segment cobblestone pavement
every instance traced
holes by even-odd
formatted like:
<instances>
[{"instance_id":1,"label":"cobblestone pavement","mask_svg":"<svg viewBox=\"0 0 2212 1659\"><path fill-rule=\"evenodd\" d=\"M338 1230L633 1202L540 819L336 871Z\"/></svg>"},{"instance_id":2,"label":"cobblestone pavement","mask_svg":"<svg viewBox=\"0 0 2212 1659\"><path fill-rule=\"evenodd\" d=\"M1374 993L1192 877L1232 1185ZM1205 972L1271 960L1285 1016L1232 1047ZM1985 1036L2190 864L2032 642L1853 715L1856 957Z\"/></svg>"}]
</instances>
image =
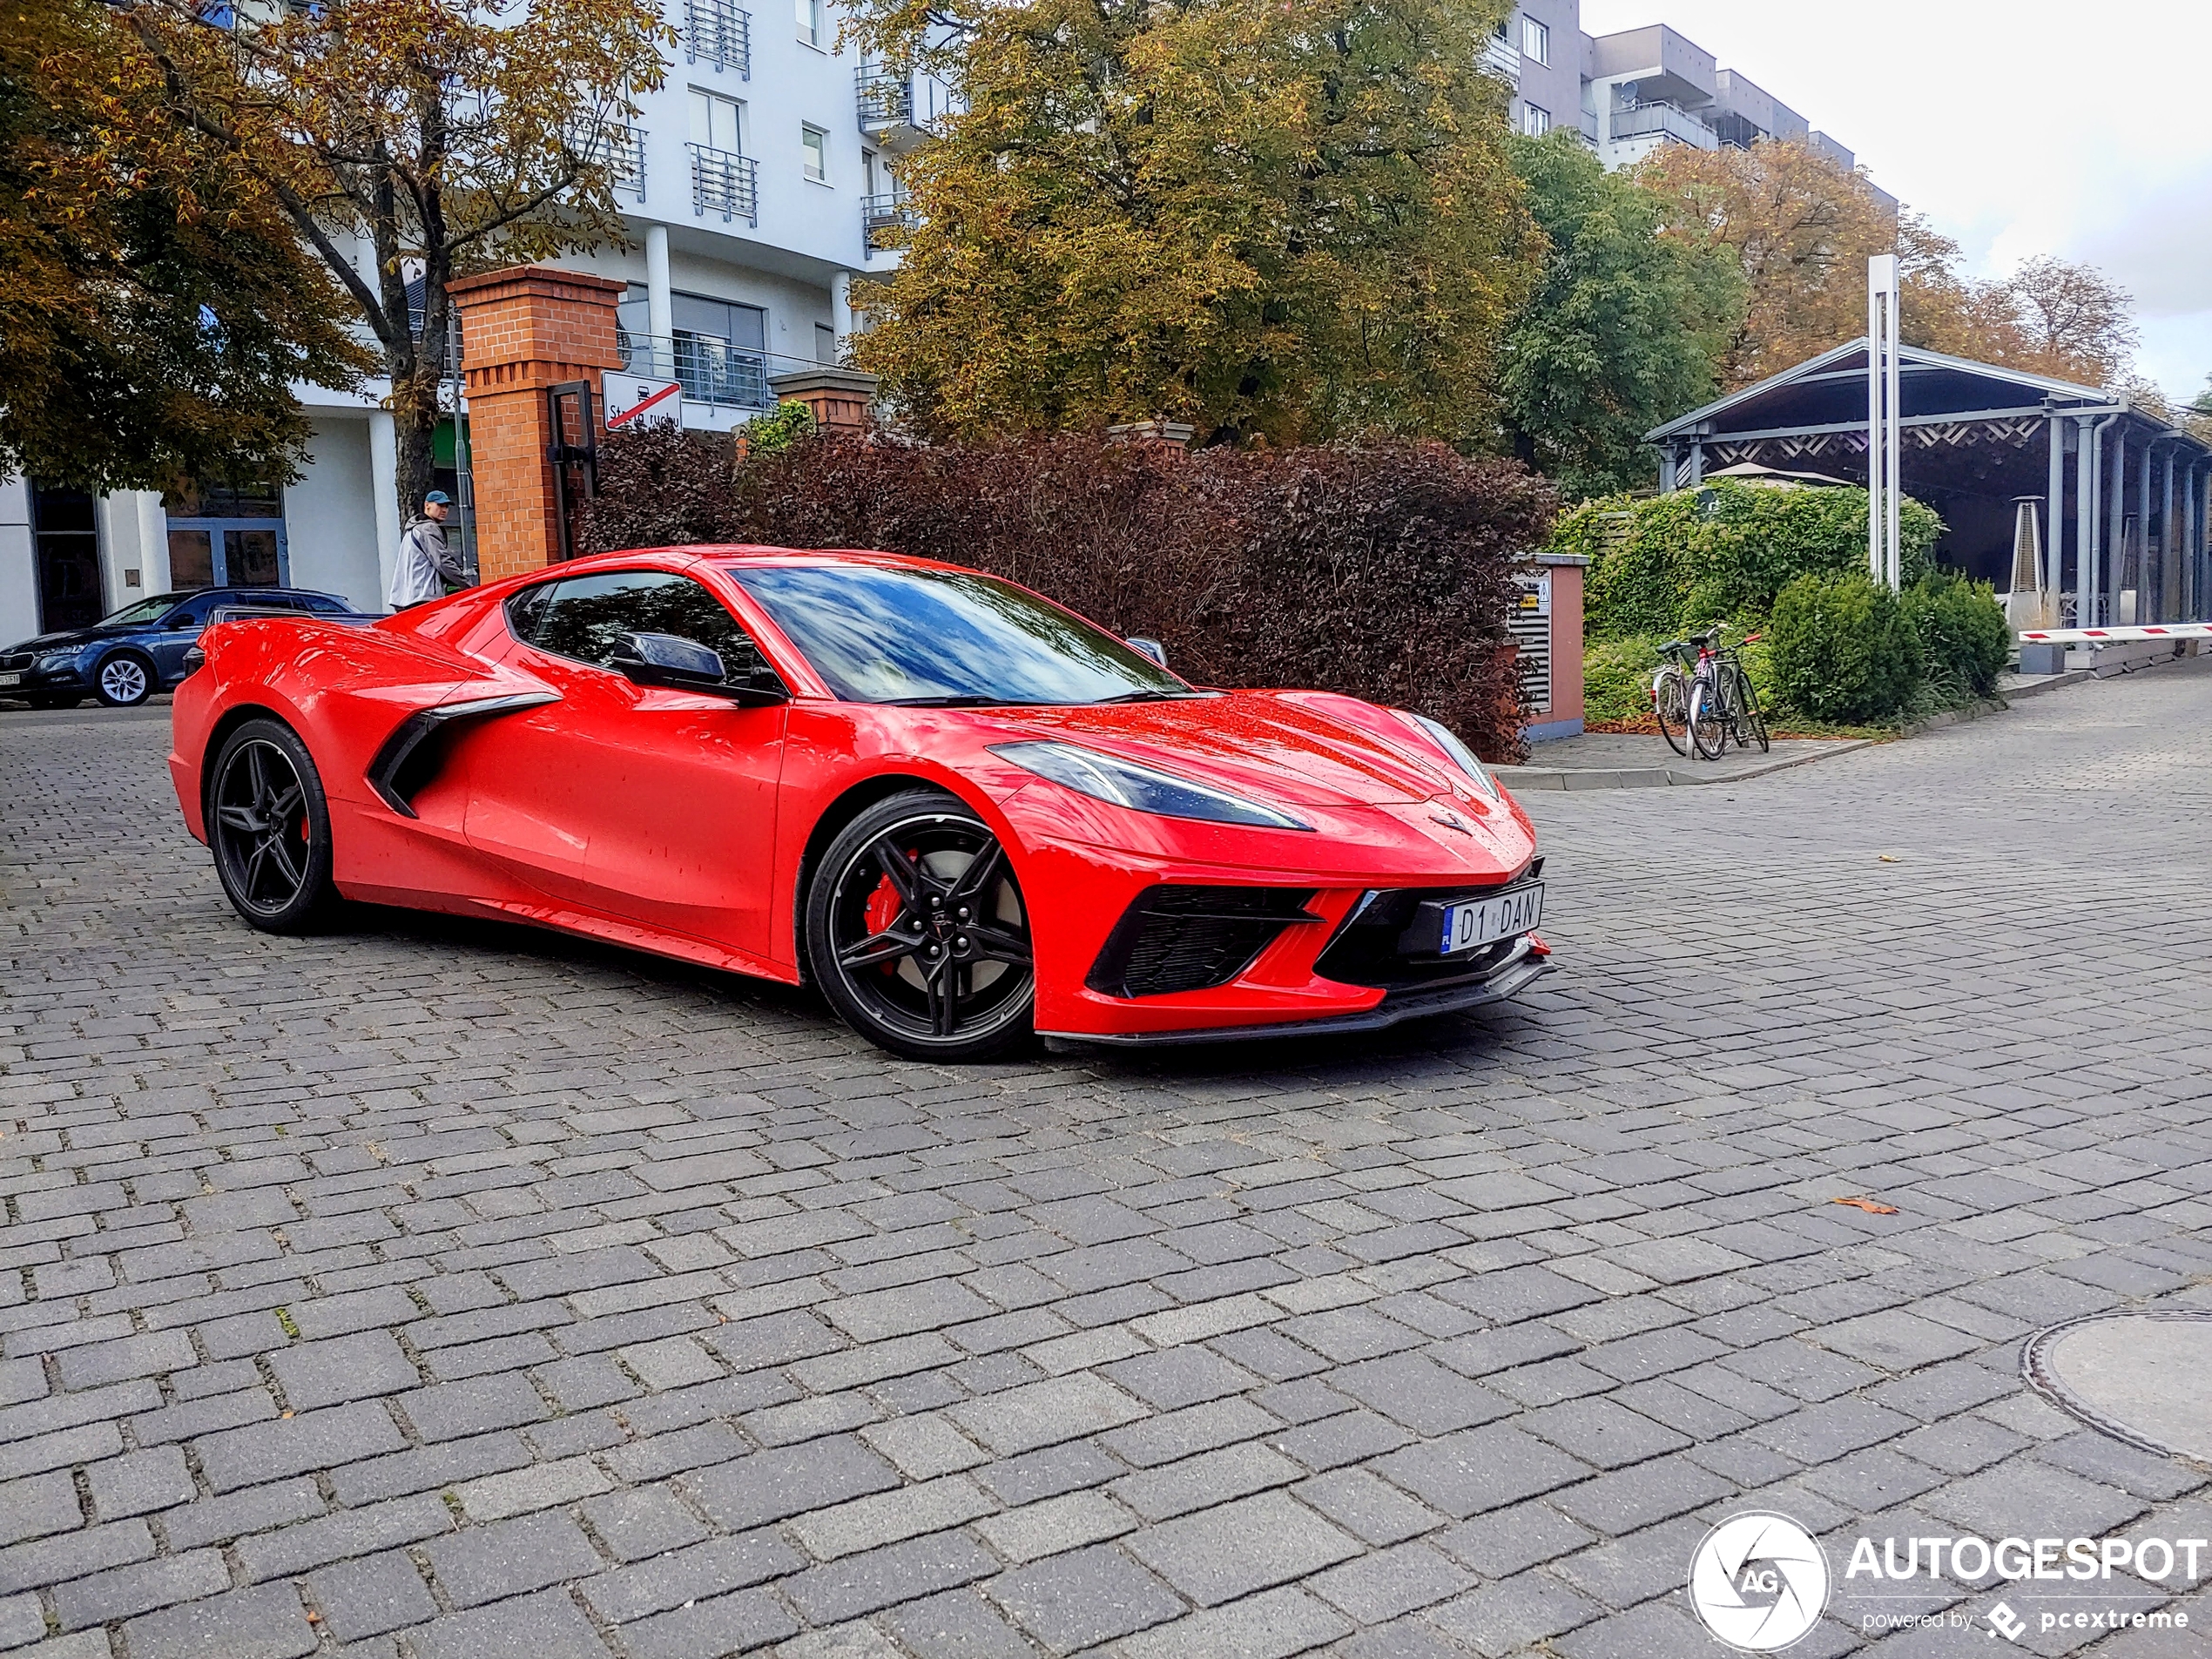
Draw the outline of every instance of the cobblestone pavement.
<instances>
[{"instance_id":1,"label":"cobblestone pavement","mask_svg":"<svg viewBox=\"0 0 2212 1659\"><path fill-rule=\"evenodd\" d=\"M2206 1653L2188 1579L1965 1586L1844 1576L1856 1537L2212 1536L2206 1473L2079 1427L2018 1381L2020 1339L2055 1318L2143 1304L2212 1305L2212 660L2045 698L2002 717L1734 787L1540 797L1561 969L1519 1006L1382 1039L1128 1062L1062 1056L964 1070L888 1062L799 995L529 933L372 914L341 936L279 941L236 921L168 796L164 719L0 718L6 1015L0 1022L0 1644L61 1659L287 1659L317 1651L430 1659L685 1659L766 1647L786 1656L1499 1656L1539 1644L1566 1659L1713 1653L1681 1588L1703 1530L1746 1506L1789 1514L1824 1535L1838 1595L1803 1654L1853 1648L1865 1613L1985 1612L2002 1590L2033 1652ZM2045 1610L2196 1613L2188 1631L2040 1629ZM1980 1625L1892 1635L1887 1650L1991 1654Z\"/></svg>"}]
</instances>

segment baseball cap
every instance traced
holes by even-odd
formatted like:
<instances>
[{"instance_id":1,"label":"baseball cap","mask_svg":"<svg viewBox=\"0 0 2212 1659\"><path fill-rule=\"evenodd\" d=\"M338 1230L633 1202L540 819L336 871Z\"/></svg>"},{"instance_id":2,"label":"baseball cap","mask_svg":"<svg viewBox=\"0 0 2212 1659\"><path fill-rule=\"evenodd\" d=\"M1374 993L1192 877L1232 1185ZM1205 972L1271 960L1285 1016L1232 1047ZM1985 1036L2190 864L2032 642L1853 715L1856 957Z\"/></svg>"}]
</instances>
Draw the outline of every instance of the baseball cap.
<instances>
[{"instance_id":1,"label":"baseball cap","mask_svg":"<svg viewBox=\"0 0 2212 1659\"><path fill-rule=\"evenodd\" d=\"M435 504L448 505L451 504L449 496L444 491L434 489L427 494L424 499L426 504Z\"/></svg>"}]
</instances>

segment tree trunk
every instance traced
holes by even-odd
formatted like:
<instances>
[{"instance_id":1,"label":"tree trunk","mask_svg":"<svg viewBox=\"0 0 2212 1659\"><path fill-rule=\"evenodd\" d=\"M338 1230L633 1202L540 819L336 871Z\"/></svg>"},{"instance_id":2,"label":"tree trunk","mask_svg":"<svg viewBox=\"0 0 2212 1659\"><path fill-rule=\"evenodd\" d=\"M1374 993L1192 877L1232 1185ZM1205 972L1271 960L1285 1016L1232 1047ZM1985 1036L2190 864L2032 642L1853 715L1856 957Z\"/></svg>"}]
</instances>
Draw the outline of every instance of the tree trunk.
<instances>
[{"instance_id":1,"label":"tree trunk","mask_svg":"<svg viewBox=\"0 0 2212 1659\"><path fill-rule=\"evenodd\" d=\"M434 387L423 389L428 395L408 395L411 388L404 382L395 381L392 401L396 456L395 483L402 526L421 516L425 497L434 486L435 432L441 414Z\"/></svg>"}]
</instances>

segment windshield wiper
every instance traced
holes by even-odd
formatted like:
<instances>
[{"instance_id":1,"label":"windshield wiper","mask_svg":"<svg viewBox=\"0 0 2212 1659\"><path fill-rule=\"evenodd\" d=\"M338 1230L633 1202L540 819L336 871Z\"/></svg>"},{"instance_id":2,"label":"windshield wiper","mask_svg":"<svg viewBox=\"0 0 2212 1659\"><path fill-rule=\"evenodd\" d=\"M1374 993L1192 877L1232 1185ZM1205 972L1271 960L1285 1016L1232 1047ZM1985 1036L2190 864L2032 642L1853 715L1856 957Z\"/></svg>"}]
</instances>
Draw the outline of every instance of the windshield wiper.
<instances>
[{"instance_id":1,"label":"windshield wiper","mask_svg":"<svg viewBox=\"0 0 2212 1659\"><path fill-rule=\"evenodd\" d=\"M1182 700L1209 695L1204 691L1195 690L1175 691L1150 690L1142 690L1096 699L1096 705L1164 700Z\"/></svg>"},{"instance_id":2,"label":"windshield wiper","mask_svg":"<svg viewBox=\"0 0 2212 1659\"><path fill-rule=\"evenodd\" d=\"M913 707L961 707L1008 705L1009 699L980 694L939 694L880 700L880 705Z\"/></svg>"}]
</instances>

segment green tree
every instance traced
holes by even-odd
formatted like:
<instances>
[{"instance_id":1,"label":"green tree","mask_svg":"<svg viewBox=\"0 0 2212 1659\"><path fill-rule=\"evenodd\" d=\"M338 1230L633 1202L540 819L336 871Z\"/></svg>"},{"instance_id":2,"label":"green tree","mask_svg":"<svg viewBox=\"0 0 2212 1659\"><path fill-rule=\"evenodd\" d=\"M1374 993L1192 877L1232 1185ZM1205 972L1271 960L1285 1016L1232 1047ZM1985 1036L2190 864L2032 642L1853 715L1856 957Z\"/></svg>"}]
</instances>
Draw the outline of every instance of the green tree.
<instances>
[{"instance_id":1,"label":"green tree","mask_svg":"<svg viewBox=\"0 0 2212 1659\"><path fill-rule=\"evenodd\" d=\"M159 80L98 0L5 0L0 6L0 474L23 473L86 489L162 488L181 475L292 478L308 428L288 387L297 380L341 387L354 383L370 361L345 328L345 297L308 254L269 191L231 165L220 146L167 118Z\"/></svg>"},{"instance_id":2,"label":"green tree","mask_svg":"<svg viewBox=\"0 0 2212 1659\"><path fill-rule=\"evenodd\" d=\"M942 435L1074 428L1160 415L1193 421L1205 436L1316 440L1377 429L1437 436L1472 448L1495 439L1494 351L1501 324L1525 293L1539 254L1504 148L1502 86L1477 67L1501 0L1023 0L954 16L906 0L860 0L849 27L869 51L954 75L969 105L901 166L921 220L895 276L855 292L872 324L854 352L921 430Z\"/></svg>"},{"instance_id":3,"label":"green tree","mask_svg":"<svg viewBox=\"0 0 2212 1659\"><path fill-rule=\"evenodd\" d=\"M1513 138L1509 149L1535 224L1550 245L1537 286L1506 327L1500 377L1505 424L1514 455L1553 477L1570 502L1648 484L1657 464L1642 434L1716 395L1719 364L1743 317L1745 286L1735 250L1688 238L1662 237L1666 206L1628 173L1606 173L1576 133L1561 130L1542 138Z\"/></svg>"},{"instance_id":4,"label":"green tree","mask_svg":"<svg viewBox=\"0 0 2212 1659\"><path fill-rule=\"evenodd\" d=\"M442 386L453 370L448 281L471 272L622 239L622 223L610 188L625 169L637 95L661 84L671 32L647 0L324 0L297 6L265 0L130 0L121 13L142 54L158 68L169 119L196 132L241 176L268 194L348 297L388 379L397 448L397 494L403 510L416 505L429 488Z\"/></svg>"}]
</instances>

